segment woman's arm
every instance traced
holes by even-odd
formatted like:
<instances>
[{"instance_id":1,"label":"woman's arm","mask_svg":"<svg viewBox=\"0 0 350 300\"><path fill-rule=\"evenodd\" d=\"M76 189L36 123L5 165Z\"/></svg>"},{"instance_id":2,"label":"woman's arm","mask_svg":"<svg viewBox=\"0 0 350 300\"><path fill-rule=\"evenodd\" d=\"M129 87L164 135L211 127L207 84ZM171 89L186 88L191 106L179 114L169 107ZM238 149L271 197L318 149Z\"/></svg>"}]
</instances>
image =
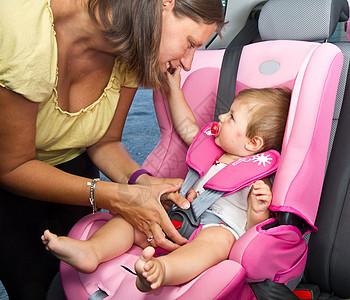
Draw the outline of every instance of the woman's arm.
<instances>
[{"instance_id":1,"label":"woman's arm","mask_svg":"<svg viewBox=\"0 0 350 300\"><path fill-rule=\"evenodd\" d=\"M0 142L0 183L3 188L18 195L25 197L43 201L63 203L66 204L89 205L89 189L85 184L92 179L75 176L61 171L56 168L35 159L35 149L36 119L38 108L38 104L30 101L18 94L4 88L0 87L0 133L1 137Z\"/></svg>"},{"instance_id":2,"label":"woman's arm","mask_svg":"<svg viewBox=\"0 0 350 300\"><path fill-rule=\"evenodd\" d=\"M144 174L138 178L135 185L119 185L117 192L119 201L114 201L110 210L120 213L124 218L136 228L148 236L153 236L157 245L168 249L173 246L164 236L163 231L174 241L181 245L185 241L175 229L170 221L166 212L161 204L161 200L165 200L169 199L181 207L189 206L188 201L176 192L180 187L183 181L182 179L165 179L157 178ZM109 128L103 138L96 144L88 148L88 154L96 166L112 181L126 183L134 172L141 168L131 157L125 146L121 142L123 129L127 114L137 89L123 87L120 93L120 97L114 117ZM96 198L97 204L103 194L99 194L99 188L106 184L103 182L99 182L96 188ZM189 200L195 196L192 194L189 198Z\"/></svg>"},{"instance_id":3,"label":"woman's arm","mask_svg":"<svg viewBox=\"0 0 350 300\"><path fill-rule=\"evenodd\" d=\"M123 128L125 123L126 117L134 97L136 89L122 87L120 94L120 98L115 115L108 130L102 139L97 143L86 150L94 163L108 178L114 182L127 183L131 175L137 170L141 168L131 157L127 149L121 141ZM137 178L136 183L144 185L167 184L172 184L181 185L184 180L177 178L158 178L143 174ZM169 200L181 207L185 208L189 208L189 202L177 193L162 195L162 200ZM196 195L190 194L187 200L191 201Z\"/></svg>"},{"instance_id":4,"label":"woman's arm","mask_svg":"<svg viewBox=\"0 0 350 300\"><path fill-rule=\"evenodd\" d=\"M15 194L36 200L66 204L89 206L90 187L86 185L92 179L69 174L45 163L35 159L35 145L36 123L38 104L27 100L22 96L4 88L0 87L0 132L1 136L0 143L0 183L3 188ZM164 194L178 190L180 186L171 184L155 185L129 185L110 182L97 182L95 196L97 207L107 209L121 214L133 225L148 236L154 236L154 243L171 251L179 246L165 239L163 231L174 241L179 244L185 243L185 239L181 237L172 225L165 211L160 203L160 199ZM124 178L134 170L126 170L131 166L136 169L137 165L126 155L121 155L119 164L122 176L114 174L114 178ZM118 128L122 130L122 124Z\"/></svg>"},{"instance_id":5,"label":"woman's arm","mask_svg":"<svg viewBox=\"0 0 350 300\"><path fill-rule=\"evenodd\" d=\"M249 193L248 198L247 224L246 227L247 230L256 225L264 221L269 218L269 207L271 203L272 199L271 184L270 180L267 178L262 179L264 180L259 180L254 183Z\"/></svg>"},{"instance_id":6,"label":"woman's arm","mask_svg":"<svg viewBox=\"0 0 350 300\"><path fill-rule=\"evenodd\" d=\"M87 153L99 170L101 170L111 181L121 183L127 183L130 177L135 170L140 169L140 166L134 161L126 148L121 142L122 134L127 115L137 89L135 88L131 88L121 87L120 96L114 117L106 133L98 142L87 149Z\"/></svg>"},{"instance_id":7,"label":"woman's arm","mask_svg":"<svg viewBox=\"0 0 350 300\"><path fill-rule=\"evenodd\" d=\"M180 72L181 68L179 66L173 74L167 73L168 77L169 87L168 100L171 117L175 128L177 132L186 144L189 146L200 129L196 122L195 117L191 109L185 99L182 91L180 88Z\"/></svg>"}]
</instances>

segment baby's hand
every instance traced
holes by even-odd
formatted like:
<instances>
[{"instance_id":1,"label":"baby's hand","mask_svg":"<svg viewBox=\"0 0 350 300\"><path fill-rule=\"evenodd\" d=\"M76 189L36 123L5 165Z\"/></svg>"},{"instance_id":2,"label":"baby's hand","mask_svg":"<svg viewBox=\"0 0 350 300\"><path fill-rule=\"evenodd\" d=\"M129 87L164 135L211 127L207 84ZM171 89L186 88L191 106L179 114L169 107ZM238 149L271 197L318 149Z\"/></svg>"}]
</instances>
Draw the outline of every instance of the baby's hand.
<instances>
[{"instance_id":1,"label":"baby's hand","mask_svg":"<svg viewBox=\"0 0 350 300\"><path fill-rule=\"evenodd\" d=\"M180 89L181 77L180 75L181 67L177 67L173 73L171 74L168 70L167 73L167 77L170 90L175 89Z\"/></svg>"},{"instance_id":2,"label":"baby's hand","mask_svg":"<svg viewBox=\"0 0 350 300\"><path fill-rule=\"evenodd\" d=\"M257 180L253 185L250 192L249 199L252 210L257 213L263 213L267 211L268 210L272 200L272 194L270 186L267 184L262 180Z\"/></svg>"}]
</instances>

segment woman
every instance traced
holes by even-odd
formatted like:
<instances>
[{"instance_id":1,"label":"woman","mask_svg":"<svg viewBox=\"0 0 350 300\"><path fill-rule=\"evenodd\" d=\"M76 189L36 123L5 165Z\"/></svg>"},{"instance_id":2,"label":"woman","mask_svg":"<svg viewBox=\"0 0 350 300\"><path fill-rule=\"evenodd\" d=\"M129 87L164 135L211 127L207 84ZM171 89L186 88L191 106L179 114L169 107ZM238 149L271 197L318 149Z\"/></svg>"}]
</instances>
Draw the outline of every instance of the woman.
<instances>
[{"instance_id":1,"label":"woman","mask_svg":"<svg viewBox=\"0 0 350 300\"><path fill-rule=\"evenodd\" d=\"M0 0L0 132L0 181L1 185L0 234L0 277L11 299L42 299L52 278L58 270L58 260L46 254L40 240L41 232L47 228L62 235L67 234L72 225L80 218L91 211L91 206L106 209L120 214L147 237L152 237L151 245L173 250L185 242L171 224L160 201L169 200L183 207L188 206L192 195L185 199L176 193L182 181L178 179L167 180L154 178L140 170L140 166L134 162L121 142L124 123L138 85L149 88L166 89L166 69L179 67L190 69L194 51L205 43L216 30L219 34L223 24L223 14L220 0L53 0ZM112 182L97 182L98 168L109 178ZM130 177L135 185L126 185ZM165 239L166 233L175 243Z\"/></svg>"}]
</instances>

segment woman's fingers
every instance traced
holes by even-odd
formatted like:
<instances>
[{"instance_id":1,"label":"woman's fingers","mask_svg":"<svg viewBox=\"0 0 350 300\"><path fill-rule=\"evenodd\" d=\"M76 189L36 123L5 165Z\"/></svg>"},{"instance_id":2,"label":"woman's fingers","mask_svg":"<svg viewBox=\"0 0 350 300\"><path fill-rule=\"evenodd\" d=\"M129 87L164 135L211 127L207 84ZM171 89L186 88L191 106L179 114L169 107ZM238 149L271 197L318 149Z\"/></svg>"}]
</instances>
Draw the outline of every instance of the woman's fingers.
<instances>
[{"instance_id":1,"label":"woman's fingers","mask_svg":"<svg viewBox=\"0 0 350 300\"><path fill-rule=\"evenodd\" d=\"M172 223L168 229L167 226L162 226L158 223L155 223L150 226L150 230L148 230L146 236L146 240L148 244L154 247L160 247L166 250L171 251L177 249L180 245L185 244L187 240L181 236L173 226ZM166 236L165 230L166 231L168 232L169 240Z\"/></svg>"},{"instance_id":2,"label":"woman's fingers","mask_svg":"<svg viewBox=\"0 0 350 300\"><path fill-rule=\"evenodd\" d=\"M180 235L175 228L171 225L172 228L167 232L175 231L174 234L170 233L170 235L172 235L175 240L166 238L166 233L167 229L165 227L167 226L160 226L160 224L154 224L152 227L152 233L154 237L154 241L150 244L153 246L154 245L162 248L169 251L172 251L176 249L181 245L185 243L186 243L187 240Z\"/></svg>"},{"instance_id":3,"label":"woman's fingers","mask_svg":"<svg viewBox=\"0 0 350 300\"><path fill-rule=\"evenodd\" d=\"M175 201L178 203L188 202L185 198L181 196L176 192L181 188L181 184L155 184L157 185L143 186L133 186L133 188L144 189L148 189L148 192L143 192L144 199L138 199L138 205L133 204L133 207L124 207L123 212L120 212L126 220L142 233L144 233L150 244L154 247L158 246L170 251L174 250L186 242L186 239L182 237L174 227L170 220L166 211L163 207L160 202L161 197ZM166 238L167 235L169 239Z\"/></svg>"},{"instance_id":4,"label":"woman's fingers","mask_svg":"<svg viewBox=\"0 0 350 300\"><path fill-rule=\"evenodd\" d=\"M190 203L187 199L182 196L177 192L172 192L170 193L166 193L161 196L161 201L170 201L180 207L184 209L188 209L190 207Z\"/></svg>"},{"instance_id":5,"label":"woman's fingers","mask_svg":"<svg viewBox=\"0 0 350 300\"><path fill-rule=\"evenodd\" d=\"M178 245L183 245L187 240L183 237L178 232L173 225L166 211L163 209L160 213L160 223L154 227L156 241L157 245L165 249L170 251L174 250L180 246ZM180 207L186 209L190 207L189 201L178 193L177 191L181 188L181 184L174 184L169 186L166 190L161 191L161 198L172 201L173 202ZM167 191L164 193L162 192Z\"/></svg>"}]
</instances>

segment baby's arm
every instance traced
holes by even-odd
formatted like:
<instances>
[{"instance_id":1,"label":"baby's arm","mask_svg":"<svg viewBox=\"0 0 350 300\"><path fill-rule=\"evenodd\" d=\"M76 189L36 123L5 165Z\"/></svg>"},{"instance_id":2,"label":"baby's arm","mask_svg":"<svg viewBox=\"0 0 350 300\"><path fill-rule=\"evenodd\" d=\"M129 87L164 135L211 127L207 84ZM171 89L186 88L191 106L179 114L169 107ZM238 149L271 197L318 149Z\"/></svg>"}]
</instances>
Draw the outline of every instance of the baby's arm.
<instances>
[{"instance_id":1,"label":"baby's arm","mask_svg":"<svg viewBox=\"0 0 350 300\"><path fill-rule=\"evenodd\" d=\"M181 81L180 73L181 69L179 66L172 75L168 71L167 74L169 86L168 100L170 112L173 124L177 132L186 144L189 145L191 144L195 136L200 129L196 122L195 117L191 109L187 103L182 91L180 88L180 79Z\"/></svg>"},{"instance_id":2,"label":"baby's arm","mask_svg":"<svg viewBox=\"0 0 350 300\"><path fill-rule=\"evenodd\" d=\"M246 227L247 230L265 220L269 218L269 207L271 203L272 199L271 184L270 180L267 178L262 179L264 180L259 180L254 183L249 193L248 198L247 224Z\"/></svg>"}]
</instances>

